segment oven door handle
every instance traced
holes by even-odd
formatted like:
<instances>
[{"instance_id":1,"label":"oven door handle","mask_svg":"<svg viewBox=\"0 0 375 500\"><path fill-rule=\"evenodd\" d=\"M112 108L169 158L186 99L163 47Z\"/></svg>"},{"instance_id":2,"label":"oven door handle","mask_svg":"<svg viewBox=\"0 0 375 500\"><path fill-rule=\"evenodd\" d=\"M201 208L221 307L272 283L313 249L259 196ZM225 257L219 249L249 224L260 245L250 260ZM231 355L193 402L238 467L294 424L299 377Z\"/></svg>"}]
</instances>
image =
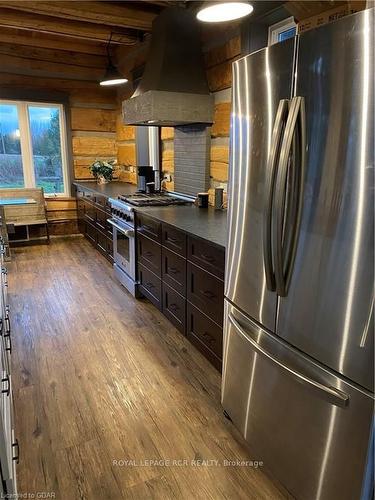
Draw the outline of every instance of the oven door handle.
<instances>
[{"instance_id":1,"label":"oven door handle","mask_svg":"<svg viewBox=\"0 0 375 500\"><path fill-rule=\"evenodd\" d=\"M130 229L126 229L122 227L116 223L111 219L107 219L107 222L110 224L125 235L125 236L130 237L128 238L134 237L134 230Z\"/></svg>"}]
</instances>

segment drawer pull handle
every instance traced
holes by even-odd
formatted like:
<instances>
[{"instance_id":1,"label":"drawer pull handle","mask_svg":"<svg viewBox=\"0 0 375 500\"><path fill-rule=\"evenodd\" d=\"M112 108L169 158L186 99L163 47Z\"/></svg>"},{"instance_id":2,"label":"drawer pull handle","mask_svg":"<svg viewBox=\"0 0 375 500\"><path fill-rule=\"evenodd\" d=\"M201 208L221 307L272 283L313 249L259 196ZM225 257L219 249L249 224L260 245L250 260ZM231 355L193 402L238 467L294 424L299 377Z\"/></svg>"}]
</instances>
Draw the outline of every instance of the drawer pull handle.
<instances>
[{"instance_id":1,"label":"drawer pull handle","mask_svg":"<svg viewBox=\"0 0 375 500\"><path fill-rule=\"evenodd\" d=\"M2 383L6 383L6 388L4 389L2 388L1 392L7 395L8 396L10 396L10 380L8 375L4 378L2 378Z\"/></svg>"},{"instance_id":2,"label":"drawer pull handle","mask_svg":"<svg viewBox=\"0 0 375 500\"><path fill-rule=\"evenodd\" d=\"M166 235L166 240L172 243L178 243L179 241L179 239Z\"/></svg>"},{"instance_id":3,"label":"drawer pull handle","mask_svg":"<svg viewBox=\"0 0 375 500\"><path fill-rule=\"evenodd\" d=\"M11 331L11 327L9 313L7 310L7 313L5 317L5 332L4 337L10 337Z\"/></svg>"},{"instance_id":4,"label":"drawer pull handle","mask_svg":"<svg viewBox=\"0 0 375 500\"><path fill-rule=\"evenodd\" d=\"M209 255L203 254L201 254L201 258L210 263L214 262L215 260L215 258Z\"/></svg>"},{"instance_id":5,"label":"drawer pull handle","mask_svg":"<svg viewBox=\"0 0 375 500\"><path fill-rule=\"evenodd\" d=\"M179 272L177 268L173 267L170 267L169 270L170 274L178 274L178 272Z\"/></svg>"},{"instance_id":6,"label":"drawer pull handle","mask_svg":"<svg viewBox=\"0 0 375 500\"><path fill-rule=\"evenodd\" d=\"M19 457L20 455L19 450L19 446L18 439L16 439L14 444L13 442L11 447L16 449L16 452L15 456L12 457L12 460L16 462L16 464L19 464Z\"/></svg>"},{"instance_id":7,"label":"drawer pull handle","mask_svg":"<svg viewBox=\"0 0 375 500\"><path fill-rule=\"evenodd\" d=\"M144 252L144 257L149 258L153 256L153 253L149 251Z\"/></svg>"},{"instance_id":8,"label":"drawer pull handle","mask_svg":"<svg viewBox=\"0 0 375 500\"><path fill-rule=\"evenodd\" d=\"M211 345L215 343L215 339L207 332L206 331L203 335L203 338L208 341L209 344Z\"/></svg>"},{"instance_id":9,"label":"drawer pull handle","mask_svg":"<svg viewBox=\"0 0 375 500\"><path fill-rule=\"evenodd\" d=\"M141 226L143 230L150 232L155 234L155 232L154 232L152 227L146 224L142 224L142 226Z\"/></svg>"},{"instance_id":10,"label":"drawer pull handle","mask_svg":"<svg viewBox=\"0 0 375 500\"><path fill-rule=\"evenodd\" d=\"M151 282L147 282L146 284L145 282L145 286L148 288L152 288L150 289L154 288L154 286Z\"/></svg>"},{"instance_id":11,"label":"drawer pull handle","mask_svg":"<svg viewBox=\"0 0 375 500\"><path fill-rule=\"evenodd\" d=\"M179 308L175 303L171 303L173 304L170 304L169 309L173 312L175 312L179 310Z\"/></svg>"},{"instance_id":12,"label":"drawer pull handle","mask_svg":"<svg viewBox=\"0 0 375 500\"><path fill-rule=\"evenodd\" d=\"M212 292L208 290L204 291L205 290L201 290L201 294L205 296L207 298L212 299L217 296Z\"/></svg>"}]
</instances>

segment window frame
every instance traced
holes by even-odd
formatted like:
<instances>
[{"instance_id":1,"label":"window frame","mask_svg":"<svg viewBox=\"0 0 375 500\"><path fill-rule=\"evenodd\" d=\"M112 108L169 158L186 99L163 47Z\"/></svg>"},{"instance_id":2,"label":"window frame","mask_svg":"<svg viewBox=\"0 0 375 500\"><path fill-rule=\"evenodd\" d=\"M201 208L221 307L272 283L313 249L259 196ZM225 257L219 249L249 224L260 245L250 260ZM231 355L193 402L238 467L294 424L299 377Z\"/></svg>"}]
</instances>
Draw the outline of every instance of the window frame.
<instances>
[{"instance_id":1,"label":"window frame","mask_svg":"<svg viewBox=\"0 0 375 500\"><path fill-rule=\"evenodd\" d=\"M9 99L0 98L0 104L14 105L17 107L18 121L20 133L20 142L24 180L24 188L37 188L35 178L35 173L32 147L32 143L28 106L39 107L54 107L59 109L59 121L60 133L61 155L64 191L60 193L44 193L45 198L63 198L70 197L71 191L70 187L71 181L71 173L69 167L69 160L68 135L66 110L66 106L62 103L57 102Z\"/></svg>"},{"instance_id":2,"label":"window frame","mask_svg":"<svg viewBox=\"0 0 375 500\"><path fill-rule=\"evenodd\" d=\"M268 27L268 47L279 42L278 38L279 34L292 28L296 28L296 35L297 33L297 23L296 25L293 15L276 23Z\"/></svg>"}]
</instances>

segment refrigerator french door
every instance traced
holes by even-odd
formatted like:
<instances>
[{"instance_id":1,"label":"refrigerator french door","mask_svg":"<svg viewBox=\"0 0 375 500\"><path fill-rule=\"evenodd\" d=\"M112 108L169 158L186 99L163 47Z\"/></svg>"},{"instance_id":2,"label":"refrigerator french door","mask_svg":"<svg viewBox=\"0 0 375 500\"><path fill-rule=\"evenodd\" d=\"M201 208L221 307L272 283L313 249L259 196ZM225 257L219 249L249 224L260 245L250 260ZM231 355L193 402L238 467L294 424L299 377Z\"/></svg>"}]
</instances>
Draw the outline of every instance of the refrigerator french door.
<instances>
[{"instance_id":1,"label":"refrigerator french door","mask_svg":"<svg viewBox=\"0 0 375 500\"><path fill-rule=\"evenodd\" d=\"M374 364L373 360L374 242L374 9L370 9L254 53L233 64L233 82L229 222L225 291L226 301L222 405L248 441L254 453L298 499L371 498L373 459Z\"/></svg>"}]
</instances>

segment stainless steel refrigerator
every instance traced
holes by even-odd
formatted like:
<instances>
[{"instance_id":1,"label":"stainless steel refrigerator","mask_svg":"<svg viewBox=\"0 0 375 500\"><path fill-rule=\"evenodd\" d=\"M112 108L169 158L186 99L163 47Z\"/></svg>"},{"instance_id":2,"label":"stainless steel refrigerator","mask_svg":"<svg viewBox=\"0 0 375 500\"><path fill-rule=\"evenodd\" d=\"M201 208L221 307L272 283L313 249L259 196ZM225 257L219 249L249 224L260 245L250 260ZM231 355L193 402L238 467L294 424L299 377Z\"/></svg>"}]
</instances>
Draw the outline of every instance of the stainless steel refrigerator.
<instances>
[{"instance_id":1,"label":"stainless steel refrigerator","mask_svg":"<svg viewBox=\"0 0 375 500\"><path fill-rule=\"evenodd\" d=\"M369 9L254 53L234 62L233 71L229 221L225 297L224 362L221 405L248 441L254 459L260 460L294 496L300 499L349 499L370 498L372 494L374 389L374 342L373 338L374 274L374 9Z\"/></svg>"}]
</instances>

